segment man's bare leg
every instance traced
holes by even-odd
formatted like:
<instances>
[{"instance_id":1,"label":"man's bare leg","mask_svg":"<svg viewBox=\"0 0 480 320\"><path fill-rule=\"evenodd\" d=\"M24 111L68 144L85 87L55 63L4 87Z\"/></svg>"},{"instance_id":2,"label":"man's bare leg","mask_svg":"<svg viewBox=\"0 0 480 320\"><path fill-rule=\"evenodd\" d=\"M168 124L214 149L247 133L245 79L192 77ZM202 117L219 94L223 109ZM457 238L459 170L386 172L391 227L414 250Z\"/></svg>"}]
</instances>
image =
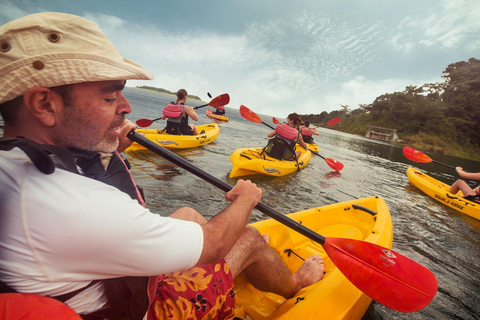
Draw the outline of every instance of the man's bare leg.
<instances>
[{"instance_id":1,"label":"man's bare leg","mask_svg":"<svg viewBox=\"0 0 480 320\"><path fill-rule=\"evenodd\" d=\"M232 249L225 258L233 274L234 278L242 272L254 287L263 291L276 293L286 298L291 298L302 288L310 285L322 279L324 271L323 259L317 255L307 258L302 266L293 276L276 251L267 244L266 239L254 228L247 226L244 232Z\"/></svg>"}]
</instances>

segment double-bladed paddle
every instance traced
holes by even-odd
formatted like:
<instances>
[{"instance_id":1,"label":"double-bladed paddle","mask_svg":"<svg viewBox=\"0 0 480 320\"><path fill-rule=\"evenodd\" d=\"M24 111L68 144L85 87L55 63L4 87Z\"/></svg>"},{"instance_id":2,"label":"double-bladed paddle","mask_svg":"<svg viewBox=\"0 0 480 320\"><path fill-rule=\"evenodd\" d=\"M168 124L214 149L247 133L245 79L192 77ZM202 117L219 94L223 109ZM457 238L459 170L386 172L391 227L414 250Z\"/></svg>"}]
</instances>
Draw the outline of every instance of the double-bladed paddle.
<instances>
[{"instance_id":1,"label":"double-bladed paddle","mask_svg":"<svg viewBox=\"0 0 480 320\"><path fill-rule=\"evenodd\" d=\"M428 156L422 152L412 148L408 147L404 147L403 149L403 153L406 158L413 161L423 163L436 163L453 169L457 169L455 167L450 165L433 160Z\"/></svg>"},{"instance_id":2,"label":"double-bladed paddle","mask_svg":"<svg viewBox=\"0 0 480 320\"><path fill-rule=\"evenodd\" d=\"M343 274L348 279L360 290L373 299L392 309L403 312L415 312L426 306L435 296L438 286L437 279L431 271L414 261L390 249L368 242L344 238L324 237L290 218L259 202L255 208L263 213L312 240L322 245L328 256ZM226 192L232 189L230 185L202 170L170 151L149 140L132 130L127 137L157 154Z\"/></svg>"},{"instance_id":3,"label":"double-bladed paddle","mask_svg":"<svg viewBox=\"0 0 480 320\"><path fill-rule=\"evenodd\" d=\"M217 107L227 105L230 101L230 99L229 94L223 94L221 95L216 97L206 104L194 107L193 109L198 109L207 106ZM161 118L151 119L140 119L136 121L136 124L140 127L144 128L149 126L155 121L162 119L162 117L159 117Z\"/></svg>"},{"instance_id":4,"label":"double-bladed paddle","mask_svg":"<svg viewBox=\"0 0 480 320\"><path fill-rule=\"evenodd\" d=\"M242 104L240 107L240 114L246 119L252 122L258 123L262 123L267 126L273 130L275 130L275 128L264 122L263 122L261 118L251 110ZM329 165L333 170L337 171L341 171L344 167L344 165L340 162L334 159L328 158L326 158L322 156L316 152L310 149L309 150L309 151L325 160L328 166ZM278 122L278 120L274 118L273 119L274 122Z\"/></svg>"}]
</instances>

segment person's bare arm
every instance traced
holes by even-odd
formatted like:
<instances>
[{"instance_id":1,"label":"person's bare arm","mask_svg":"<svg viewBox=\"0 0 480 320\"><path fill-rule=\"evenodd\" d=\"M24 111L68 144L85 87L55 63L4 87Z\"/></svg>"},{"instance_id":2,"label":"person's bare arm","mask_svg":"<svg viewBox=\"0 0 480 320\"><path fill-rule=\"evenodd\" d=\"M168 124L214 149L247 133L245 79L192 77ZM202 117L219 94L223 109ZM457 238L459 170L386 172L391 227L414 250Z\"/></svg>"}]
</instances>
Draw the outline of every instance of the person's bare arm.
<instances>
[{"instance_id":1,"label":"person's bare arm","mask_svg":"<svg viewBox=\"0 0 480 320\"><path fill-rule=\"evenodd\" d=\"M465 172L462 167L456 167L456 170L458 174L461 178L473 180L480 180L480 173L473 173Z\"/></svg>"},{"instance_id":2,"label":"person's bare arm","mask_svg":"<svg viewBox=\"0 0 480 320\"><path fill-rule=\"evenodd\" d=\"M270 138L276 135L276 131L274 130L270 132L270 134L269 132L267 136Z\"/></svg>"},{"instance_id":3,"label":"person's bare arm","mask_svg":"<svg viewBox=\"0 0 480 320\"><path fill-rule=\"evenodd\" d=\"M198 263L200 264L216 262L225 257L242 233L249 220L252 210L260 200L263 192L255 184L248 180L238 180L234 188L225 195L225 200L232 202L229 206L213 217L205 224L202 227L204 235L204 244L202 253Z\"/></svg>"},{"instance_id":4,"label":"person's bare arm","mask_svg":"<svg viewBox=\"0 0 480 320\"><path fill-rule=\"evenodd\" d=\"M193 121L198 121L198 116L194 109L193 108L186 105L184 105L184 109L187 115L191 117Z\"/></svg>"},{"instance_id":5,"label":"person's bare arm","mask_svg":"<svg viewBox=\"0 0 480 320\"><path fill-rule=\"evenodd\" d=\"M308 150L308 147L303 140L303 139L302 135L299 135L298 142L302 148L305 148L303 149Z\"/></svg>"}]
</instances>

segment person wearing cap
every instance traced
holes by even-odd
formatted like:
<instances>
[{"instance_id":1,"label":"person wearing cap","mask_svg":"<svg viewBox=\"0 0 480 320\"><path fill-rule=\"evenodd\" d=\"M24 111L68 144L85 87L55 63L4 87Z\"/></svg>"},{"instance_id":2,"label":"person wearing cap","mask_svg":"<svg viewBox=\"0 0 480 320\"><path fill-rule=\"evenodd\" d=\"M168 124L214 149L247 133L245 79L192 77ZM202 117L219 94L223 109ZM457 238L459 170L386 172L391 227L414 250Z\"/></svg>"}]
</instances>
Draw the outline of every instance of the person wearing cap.
<instances>
[{"instance_id":1,"label":"person wearing cap","mask_svg":"<svg viewBox=\"0 0 480 320\"><path fill-rule=\"evenodd\" d=\"M153 75L142 67L122 57L96 24L78 16L60 13L37 13L0 25L0 112L5 124L3 137L0 143L0 292L19 292L48 296L64 302L85 319L117 319L212 318L220 314L232 319L234 310L233 279L242 271L255 287L290 298L300 289L321 279L323 275L323 262L319 256L310 256L293 276L277 254L254 228L247 226L251 211L261 198L262 191L250 181L240 180L224 197L231 204L208 221L192 208L183 207L165 217L152 213L142 205L142 197L119 153L130 143L125 135L135 127L124 118L133 109L122 93L127 79L152 79Z\"/></svg>"}]
</instances>

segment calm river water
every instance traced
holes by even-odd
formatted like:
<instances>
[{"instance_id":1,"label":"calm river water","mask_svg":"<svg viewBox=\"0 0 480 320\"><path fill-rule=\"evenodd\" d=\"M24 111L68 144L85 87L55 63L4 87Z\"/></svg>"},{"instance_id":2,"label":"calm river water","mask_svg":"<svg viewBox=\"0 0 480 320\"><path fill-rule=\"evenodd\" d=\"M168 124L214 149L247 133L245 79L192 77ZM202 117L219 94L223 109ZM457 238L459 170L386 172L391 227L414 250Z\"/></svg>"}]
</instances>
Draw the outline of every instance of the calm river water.
<instances>
[{"instance_id":1,"label":"calm river water","mask_svg":"<svg viewBox=\"0 0 480 320\"><path fill-rule=\"evenodd\" d=\"M251 176L250 179L263 189L262 202L280 212L288 213L357 198L380 196L386 201L391 213L394 229L393 249L427 267L436 275L439 285L438 293L432 302L419 312L407 314L394 311L380 304L373 302L363 319L480 319L480 222L445 206L430 198L409 184L405 171L412 165L446 183L453 183L457 178L454 170L435 164L425 164L413 163L404 157L401 148L362 137L319 128L321 134L315 140L320 149L320 155L341 161L345 166L341 173L333 172L321 157L312 156L309 166L297 173L284 177ZM166 216L181 206L191 206L209 218L226 206L223 192L191 174L150 152L143 152L128 156L137 182L144 187L148 206L152 211ZM236 180L228 177L232 166L228 156L237 148L265 146L270 129L263 125L249 122L239 115L237 106L226 107L229 123L219 122L220 134L216 141L201 148L176 152L188 161L233 186ZM125 95L134 107L134 111L127 118L133 121L142 118L160 118L162 108L175 97L133 88L125 88ZM471 172L480 172L480 162L464 160L435 154L432 159L455 166L460 166ZM206 108L196 110L199 115L198 124L211 123L212 119L205 117ZM255 210L251 221L261 220L268 217ZM265 123L272 124L272 116L260 115ZM157 121L150 128L164 128L165 122ZM187 101L192 105L203 104L196 101ZM246 106L254 111L256 106ZM215 96L224 92L211 93Z\"/></svg>"}]
</instances>

